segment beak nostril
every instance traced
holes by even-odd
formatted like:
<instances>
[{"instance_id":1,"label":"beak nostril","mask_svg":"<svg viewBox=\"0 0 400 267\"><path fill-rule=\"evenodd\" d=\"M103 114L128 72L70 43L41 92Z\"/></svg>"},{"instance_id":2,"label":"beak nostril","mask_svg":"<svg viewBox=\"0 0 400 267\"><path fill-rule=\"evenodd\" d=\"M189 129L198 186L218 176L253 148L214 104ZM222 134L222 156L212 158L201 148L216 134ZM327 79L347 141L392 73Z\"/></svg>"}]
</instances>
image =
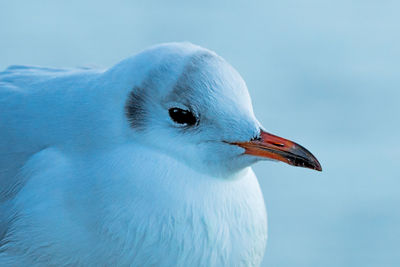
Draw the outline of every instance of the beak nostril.
<instances>
[{"instance_id":1,"label":"beak nostril","mask_svg":"<svg viewBox=\"0 0 400 267\"><path fill-rule=\"evenodd\" d=\"M281 143L273 143L274 146L281 147L285 147L285 145Z\"/></svg>"}]
</instances>

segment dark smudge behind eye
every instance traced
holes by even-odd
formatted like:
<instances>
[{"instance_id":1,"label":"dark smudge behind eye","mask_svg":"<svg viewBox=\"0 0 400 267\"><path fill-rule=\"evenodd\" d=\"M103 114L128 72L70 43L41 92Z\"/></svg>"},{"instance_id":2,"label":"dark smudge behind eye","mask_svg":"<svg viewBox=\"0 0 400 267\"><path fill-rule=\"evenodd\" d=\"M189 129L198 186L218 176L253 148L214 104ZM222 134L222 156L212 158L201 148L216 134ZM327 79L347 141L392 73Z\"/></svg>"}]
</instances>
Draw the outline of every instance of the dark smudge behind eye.
<instances>
[{"instance_id":1,"label":"dark smudge behind eye","mask_svg":"<svg viewBox=\"0 0 400 267\"><path fill-rule=\"evenodd\" d=\"M215 55L206 51L202 51L191 56L185 65L183 70L176 83L173 87L172 91L165 100L165 102L172 101L182 103L191 109L191 103L196 103L198 100L194 94L193 84L198 83L203 83L209 90L213 90L211 82L212 81L202 80L201 79L207 76L202 73L202 65L210 61L217 59ZM135 86L130 93L125 106L125 112L132 128L139 130L144 130L146 127L148 118L150 115L147 107L149 95L156 85L155 80L169 79L166 77L162 77L164 73L169 73L164 69L169 67L168 64L162 64L159 68L152 70L140 86Z\"/></svg>"},{"instance_id":2,"label":"dark smudge behind eye","mask_svg":"<svg viewBox=\"0 0 400 267\"><path fill-rule=\"evenodd\" d=\"M145 89L137 86L135 86L129 95L128 100L125 107L125 112L128 119L132 128L134 128L138 130L143 130L145 127L146 123L145 123L147 115L147 112L145 108L146 98L146 93L147 93Z\"/></svg>"}]
</instances>

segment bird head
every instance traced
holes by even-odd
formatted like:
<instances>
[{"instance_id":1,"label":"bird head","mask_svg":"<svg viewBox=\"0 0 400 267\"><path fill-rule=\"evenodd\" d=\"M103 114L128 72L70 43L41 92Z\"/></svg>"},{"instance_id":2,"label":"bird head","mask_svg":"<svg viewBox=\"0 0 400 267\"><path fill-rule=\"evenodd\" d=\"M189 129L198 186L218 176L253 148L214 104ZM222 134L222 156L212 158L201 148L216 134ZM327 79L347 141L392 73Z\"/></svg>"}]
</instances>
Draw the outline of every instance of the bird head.
<instances>
[{"instance_id":1,"label":"bird head","mask_svg":"<svg viewBox=\"0 0 400 267\"><path fill-rule=\"evenodd\" d=\"M237 71L222 58L213 52L189 43L171 43L153 47L120 64L120 68L134 69L141 78L136 80L129 93L125 105L125 117L128 123L130 134L135 141L154 148L182 162L191 168L216 175L224 175L236 172L260 160L273 160L285 162L291 165L309 168L321 171L321 166L315 157L307 150L301 146L289 140L270 134L263 128L254 115L251 101L246 84ZM128 68L132 64L136 68Z\"/></svg>"}]
</instances>

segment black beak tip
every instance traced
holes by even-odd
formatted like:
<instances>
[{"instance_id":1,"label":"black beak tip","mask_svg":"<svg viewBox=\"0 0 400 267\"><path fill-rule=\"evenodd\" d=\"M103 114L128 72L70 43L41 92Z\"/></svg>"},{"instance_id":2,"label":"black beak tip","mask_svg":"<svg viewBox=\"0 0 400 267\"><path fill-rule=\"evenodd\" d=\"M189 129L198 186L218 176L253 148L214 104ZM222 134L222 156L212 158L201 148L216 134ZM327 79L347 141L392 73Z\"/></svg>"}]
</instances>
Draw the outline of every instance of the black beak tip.
<instances>
[{"instance_id":1,"label":"black beak tip","mask_svg":"<svg viewBox=\"0 0 400 267\"><path fill-rule=\"evenodd\" d=\"M294 148L294 154L290 155L293 156L288 158L290 164L294 166L302 167L311 169L322 172L322 167L318 160L317 159L313 154L303 147L297 144L296 144Z\"/></svg>"},{"instance_id":2,"label":"black beak tip","mask_svg":"<svg viewBox=\"0 0 400 267\"><path fill-rule=\"evenodd\" d=\"M314 168L314 170L316 170L322 172L322 168L319 162L317 160L316 164L317 163Z\"/></svg>"},{"instance_id":3,"label":"black beak tip","mask_svg":"<svg viewBox=\"0 0 400 267\"><path fill-rule=\"evenodd\" d=\"M307 168L322 172L322 168L319 162L314 158L316 160L310 160L300 159L296 159L293 161L289 161L289 164L294 166L299 167Z\"/></svg>"}]
</instances>

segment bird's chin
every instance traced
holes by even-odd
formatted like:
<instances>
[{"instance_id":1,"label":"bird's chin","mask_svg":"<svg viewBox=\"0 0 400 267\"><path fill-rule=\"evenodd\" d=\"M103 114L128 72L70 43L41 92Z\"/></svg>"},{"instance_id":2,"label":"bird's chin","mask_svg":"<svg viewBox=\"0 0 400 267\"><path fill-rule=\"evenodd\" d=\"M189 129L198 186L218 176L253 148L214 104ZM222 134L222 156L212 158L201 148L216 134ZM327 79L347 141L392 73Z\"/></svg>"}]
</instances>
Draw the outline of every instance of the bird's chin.
<instances>
[{"instance_id":1,"label":"bird's chin","mask_svg":"<svg viewBox=\"0 0 400 267\"><path fill-rule=\"evenodd\" d=\"M211 150L209 146L210 142L203 144L204 151L197 150L199 156L196 161L193 161L193 157L191 157L192 161L188 162L186 159L190 157L185 157L182 159L187 165L196 170L214 177L227 178L232 177L246 168L261 160L265 160L263 158L250 155L244 154L244 149L240 147L231 145L224 142L212 142L213 146Z\"/></svg>"},{"instance_id":2,"label":"bird's chin","mask_svg":"<svg viewBox=\"0 0 400 267\"><path fill-rule=\"evenodd\" d=\"M246 168L263 159L260 159L262 158L247 156L249 155L240 155L229 159L222 163L218 165L219 172L222 176L229 177L233 176L237 173L240 172Z\"/></svg>"},{"instance_id":3,"label":"bird's chin","mask_svg":"<svg viewBox=\"0 0 400 267\"><path fill-rule=\"evenodd\" d=\"M236 166L241 169L248 167L259 161L264 160L263 158L251 156L243 154L239 156L234 160L235 166Z\"/></svg>"}]
</instances>

